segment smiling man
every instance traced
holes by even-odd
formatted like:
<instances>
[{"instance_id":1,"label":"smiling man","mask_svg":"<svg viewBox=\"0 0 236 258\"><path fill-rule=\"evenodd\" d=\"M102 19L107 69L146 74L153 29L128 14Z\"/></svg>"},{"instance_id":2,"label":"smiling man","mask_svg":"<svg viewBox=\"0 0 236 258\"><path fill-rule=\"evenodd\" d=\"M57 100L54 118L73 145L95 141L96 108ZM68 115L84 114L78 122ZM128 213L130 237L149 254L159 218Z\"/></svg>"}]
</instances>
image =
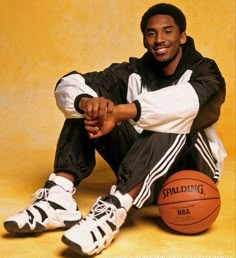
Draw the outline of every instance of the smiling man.
<instances>
[{"instance_id":1,"label":"smiling man","mask_svg":"<svg viewBox=\"0 0 236 258\"><path fill-rule=\"evenodd\" d=\"M162 73L166 76L171 75L174 73L177 66L183 54L181 45L186 44L186 32L179 28L175 22L174 18L168 15L153 15L148 21L146 27L143 31L144 35L144 44L147 49L157 61L161 63L163 67Z\"/></svg>"},{"instance_id":2,"label":"smiling man","mask_svg":"<svg viewBox=\"0 0 236 258\"><path fill-rule=\"evenodd\" d=\"M142 17L141 24L144 46L148 51L140 58L130 58L128 62L113 64L103 71L83 74L74 71L61 78L57 84L55 94L58 106L65 115L66 119L58 142L54 170L44 187L36 192L33 204L18 214L10 217L3 223L7 231L20 233L41 232L50 229L70 227L63 235L62 241L76 252L85 255L94 255L99 253L110 244L119 231L131 207L141 208L156 202L158 192L165 179L172 174L181 170L197 170L208 175L215 183L219 179L226 153L214 129L215 124L219 118L221 106L225 99L225 82L215 62L211 59L203 57L195 48L193 39L186 35L186 20L181 10L172 5L163 3L151 7ZM95 150L97 150L110 166L117 177L117 182L107 196L98 198L88 215L83 219L73 197L74 189L85 178L90 175L95 165Z\"/></svg>"}]
</instances>

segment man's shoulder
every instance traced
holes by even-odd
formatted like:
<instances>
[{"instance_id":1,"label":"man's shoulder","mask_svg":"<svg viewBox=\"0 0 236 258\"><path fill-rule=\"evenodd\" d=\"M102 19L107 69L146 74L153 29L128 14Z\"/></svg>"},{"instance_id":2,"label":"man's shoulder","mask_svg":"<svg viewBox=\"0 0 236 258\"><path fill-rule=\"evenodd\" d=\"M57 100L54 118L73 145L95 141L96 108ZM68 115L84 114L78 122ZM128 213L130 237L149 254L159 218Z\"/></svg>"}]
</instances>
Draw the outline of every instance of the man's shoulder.
<instances>
[{"instance_id":1,"label":"man's shoulder","mask_svg":"<svg viewBox=\"0 0 236 258\"><path fill-rule=\"evenodd\" d=\"M218 68L216 61L214 59L207 57L202 57L201 59L197 60L193 63L193 70L194 68L203 67L211 67Z\"/></svg>"}]
</instances>

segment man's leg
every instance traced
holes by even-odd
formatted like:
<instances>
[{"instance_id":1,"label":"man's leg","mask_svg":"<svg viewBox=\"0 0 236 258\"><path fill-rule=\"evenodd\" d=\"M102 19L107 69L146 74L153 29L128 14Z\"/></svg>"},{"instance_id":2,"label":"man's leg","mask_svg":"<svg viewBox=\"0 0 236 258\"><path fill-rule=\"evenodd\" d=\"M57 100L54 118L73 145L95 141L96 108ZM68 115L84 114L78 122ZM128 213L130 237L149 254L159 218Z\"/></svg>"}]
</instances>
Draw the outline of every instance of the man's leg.
<instances>
[{"instance_id":1,"label":"man's leg","mask_svg":"<svg viewBox=\"0 0 236 258\"><path fill-rule=\"evenodd\" d=\"M167 174L184 147L186 140L186 136L178 135L172 135L149 132L145 132L135 139L135 141L124 158L117 173L117 186L112 187L109 195L105 197L100 197L93 206L87 217L65 232L62 241L77 252L84 255L93 255L99 253L110 244L118 232L124 222L128 212L134 203L141 190L150 187L150 193L152 189L152 185L144 185L145 179L155 170L160 178ZM147 194L145 201L149 198Z\"/></svg>"},{"instance_id":2,"label":"man's leg","mask_svg":"<svg viewBox=\"0 0 236 258\"><path fill-rule=\"evenodd\" d=\"M57 148L55 160L55 171L49 177L43 188L39 189L33 196L33 204L19 213L8 218L4 223L4 227L8 232L19 233L41 232L52 229L59 228L69 228L77 222L82 219L82 215L78 209L77 204L73 196L75 192L74 185L78 184L82 179L90 174L95 164L95 152L92 141L89 141L83 125L83 121L76 119L70 119L65 121L62 131L59 138Z\"/></svg>"},{"instance_id":3,"label":"man's leg","mask_svg":"<svg viewBox=\"0 0 236 258\"><path fill-rule=\"evenodd\" d=\"M77 222L82 219L82 216L73 197L75 190L72 182L62 177L57 176L53 172L49 177L43 188L38 189L32 196L32 204L25 209L15 215L11 216L4 221L4 226L7 231L11 233L22 233L41 232L58 228L69 228Z\"/></svg>"},{"instance_id":4,"label":"man's leg","mask_svg":"<svg viewBox=\"0 0 236 258\"><path fill-rule=\"evenodd\" d=\"M83 119L67 119L61 132L60 137L58 141L55 158L54 165L54 173L65 177L72 181L76 187L84 178L88 177L94 168L95 164L95 149L93 141L89 140L86 130L84 128L84 124Z\"/></svg>"},{"instance_id":5,"label":"man's leg","mask_svg":"<svg viewBox=\"0 0 236 258\"><path fill-rule=\"evenodd\" d=\"M82 216L73 197L75 190L74 186L76 186L85 178L90 175L95 165L95 148L109 164L116 174L121 161L131 146L133 142L138 135L131 125L127 122L116 128L108 135L95 140L90 140L84 128L83 120L77 119L66 120L58 141L54 165L54 172L50 176L44 187L38 190L34 195L33 204L21 212L8 218L4 223L5 229L9 232L21 233L40 232L50 229L70 227L82 218Z\"/></svg>"},{"instance_id":6,"label":"man's leg","mask_svg":"<svg viewBox=\"0 0 236 258\"><path fill-rule=\"evenodd\" d=\"M218 169L216 165L216 161L213 156L206 136L204 131L193 134L185 135L174 135L174 141L170 140L169 143L169 146L160 158L153 167L143 181L139 192L134 199L133 205L138 208L155 203L156 203L158 193L162 186L165 180L172 174L182 170L195 170L203 173L210 177L214 182L217 182L219 178L219 173ZM129 186L121 182L120 189L124 192L129 191ZM162 136L160 140L160 142L165 139ZM170 134L170 139L173 137Z\"/></svg>"},{"instance_id":7,"label":"man's leg","mask_svg":"<svg viewBox=\"0 0 236 258\"><path fill-rule=\"evenodd\" d=\"M203 172L216 181L218 174L214 159L211 153L210 147L205 136L204 132L188 135L165 134L161 133L145 132L137 138L123 160L117 175L118 179L117 186L112 187L110 194L105 197L100 197L94 205L86 218L81 221L65 232L62 239L64 243L77 252L81 254L92 255L100 253L104 248L108 247L118 232L124 222L128 212L133 204L138 208L151 204L156 201L158 191L167 177L174 173L184 169L191 169Z\"/></svg>"}]
</instances>

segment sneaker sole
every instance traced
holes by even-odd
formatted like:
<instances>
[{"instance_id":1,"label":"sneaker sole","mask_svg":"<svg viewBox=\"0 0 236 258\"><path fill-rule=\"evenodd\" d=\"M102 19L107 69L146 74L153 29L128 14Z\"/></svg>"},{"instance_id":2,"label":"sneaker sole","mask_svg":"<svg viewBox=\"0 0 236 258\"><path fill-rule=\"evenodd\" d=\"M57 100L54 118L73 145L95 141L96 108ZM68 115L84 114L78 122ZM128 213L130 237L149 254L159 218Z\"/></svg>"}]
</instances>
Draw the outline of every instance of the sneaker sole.
<instances>
[{"instance_id":1,"label":"sneaker sole","mask_svg":"<svg viewBox=\"0 0 236 258\"><path fill-rule=\"evenodd\" d=\"M61 241L70 248L77 253L81 255L88 256L89 256L89 255L83 252L81 246L73 242L67 238L63 235Z\"/></svg>"},{"instance_id":2,"label":"sneaker sole","mask_svg":"<svg viewBox=\"0 0 236 258\"><path fill-rule=\"evenodd\" d=\"M36 228L33 230L31 230L28 224L25 224L24 227L20 228L19 228L17 223L13 221L6 221L8 222L4 222L4 228L10 233L39 233L45 231L46 229L45 227L38 223L36 224Z\"/></svg>"},{"instance_id":3,"label":"sneaker sole","mask_svg":"<svg viewBox=\"0 0 236 258\"><path fill-rule=\"evenodd\" d=\"M36 223L36 225L35 229L31 229L29 225L27 223L21 228L19 228L17 223L14 221L8 221L4 222L4 228L5 228L7 232L12 233L41 233L46 231L53 230L53 227L52 229L48 229L44 226L39 223ZM59 229L64 230L68 229L78 222L79 220L78 221L68 222L65 223L65 226L55 228L55 229Z\"/></svg>"},{"instance_id":4,"label":"sneaker sole","mask_svg":"<svg viewBox=\"0 0 236 258\"><path fill-rule=\"evenodd\" d=\"M83 252L81 246L70 240L64 235L62 236L61 241L71 249L77 253L84 256L92 256L100 254L103 250L107 248L111 243L112 242L114 241L115 237L119 231L117 231L113 232L113 234L112 240L107 246L104 242L104 244L101 248L100 251L98 251L92 254L88 254Z\"/></svg>"}]
</instances>

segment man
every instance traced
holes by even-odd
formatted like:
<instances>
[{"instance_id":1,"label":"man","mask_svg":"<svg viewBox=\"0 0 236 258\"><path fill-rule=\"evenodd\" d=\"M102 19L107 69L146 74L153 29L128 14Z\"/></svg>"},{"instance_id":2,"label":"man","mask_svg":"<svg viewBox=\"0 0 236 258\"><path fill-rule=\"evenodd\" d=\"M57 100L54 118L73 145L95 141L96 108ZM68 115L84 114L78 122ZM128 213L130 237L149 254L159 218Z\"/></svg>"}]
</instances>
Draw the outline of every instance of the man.
<instances>
[{"instance_id":1,"label":"man","mask_svg":"<svg viewBox=\"0 0 236 258\"><path fill-rule=\"evenodd\" d=\"M186 22L184 14L175 6L168 4L157 4L149 9L142 17L141 24L144 46L148 51L140 58L130 58L128 62L113 65L101 72L94 72L83 74L74 71L60 79L55 90L57 105L65 115L66 120L59 139L56 153L54 171L50 176L44 187L35 193L33 204L18 214L10 217L3 223L7 231L20 233L39 232L61 227L69 228L62 237L62 241L77 252L84 255L93 255L99 253L111 243L124 222L130 208L134 206L139 209L155 202L159 190L163 182L169 175L184 169L191 169L201 171L217 182L222 170L223 161L226 155L223 147L214 130L214 125L219 118L221 106L225 98L225 82L215 62L203 56L195 50L193 39L186 35ZM117 177L117 183L107 196L98 198L88 215L83 219L73 198L74 188L91 173L95 165L95 149L107 161Z\"/></svg>"}]
</instances>

